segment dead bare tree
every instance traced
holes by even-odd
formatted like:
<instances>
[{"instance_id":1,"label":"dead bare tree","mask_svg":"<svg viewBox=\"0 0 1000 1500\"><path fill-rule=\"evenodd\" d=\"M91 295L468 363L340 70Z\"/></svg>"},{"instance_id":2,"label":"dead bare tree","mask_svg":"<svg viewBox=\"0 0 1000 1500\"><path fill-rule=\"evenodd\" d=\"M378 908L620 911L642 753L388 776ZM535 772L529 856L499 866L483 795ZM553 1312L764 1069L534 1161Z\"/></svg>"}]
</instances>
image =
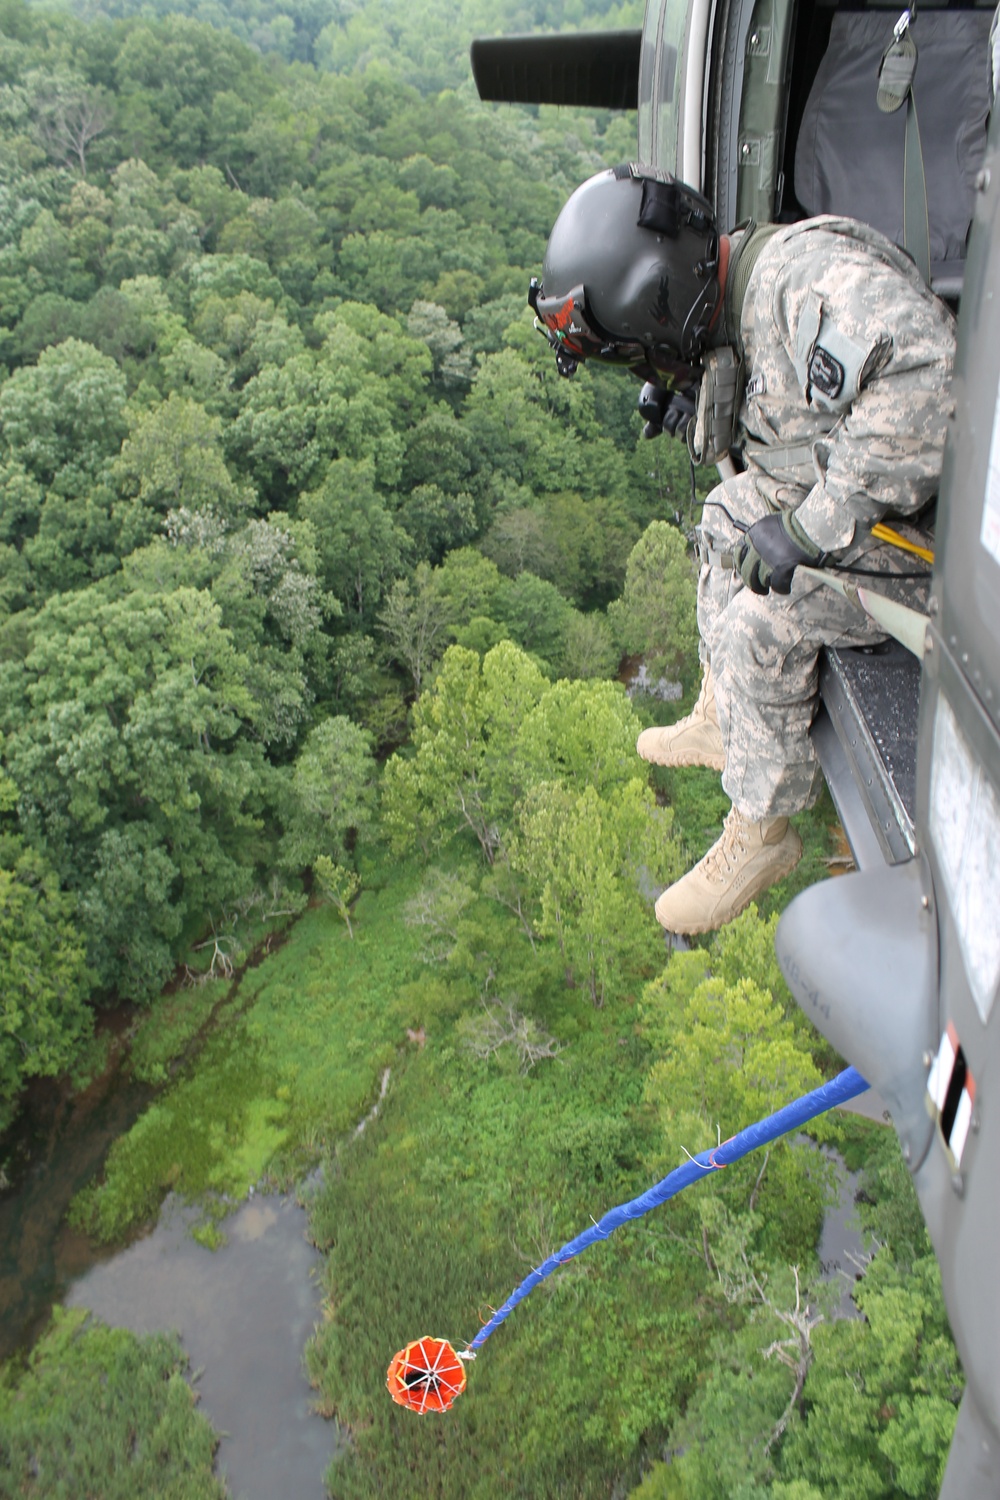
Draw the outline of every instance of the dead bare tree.
<instances>
[{"instance_id":1,"label":"dead bare tree","mask_svg":"<svg viewBox=\"0 0 1000 1500\"><path fill-rule=\"evenodd\" d=\"M507 1237L521 1261L532 1269L540 1267L562 1243L556 1232L556 1216L551 1204L534 1197L520 1218L520 1236L527 1248L523 1248L511 1231ZM587 1278L589 1267L585 1259L572 1258L544 1282L546 1291L551 1294L568 1280Z\"/></svg>"},{"instance_id":2,"label":"dead bare tree","mask_svg":"<svg viewBox=\"0 0 1000 1500\"><path fill-rule=\"evenodd\" d=\"M210 980L220 978L231 978L235 970L234 955L236 948L235 932L219 931L213 918L211 936L193 946L192 952L201 952L211 949L211 959L207 970L193 973L186 964L185 969L189 982L193 985L204 983Z\"/></svg>"},{"instance_id":3,"label":"dead bare tree","mask_svg":"<svg viewBox=\"0 0 1000 1500\"><path fill-rule=\"evenodd\" d=\"M256 887L223 906L218 914L209 916L210 935L192 946L192 953L211 951L211 958L207 970L195 971L185 964L186 983L193 985L204 983L211 979L231 978L246 953L252 927L257 924L282 917L299 915L307 901L303 895L289 891L277 875L272 875L267 888Z\"/></svg>"},{"instance_id":4,"label":"dead bare tree","mask_svg":"<svg viewBox=\"0 0 1000 1500\"><path fill-rule=\"evenodd\" d=\"M759 1277L742 1250L737 1261L718 1273L723 1292L729 1301L765 1308L789 1331L789 1337L777 1339L760 1351L765 1359L776 1358L790 1370L793 1376L793 1387L786 1406L767 1439L763 1451L766 1457L784 1433L793 1413L801 1400L814 1355L811 1338L813 1330L824 1321L824 1314L803 1300L798 1265L790 1267L794 1284L794 1302L791 1308L782 1305L769 1290L766 1277Z\"/></svg>"},{"instance_id":5,"label":"dead bare tree","mask_svg":"<svg viewBox=\"0 0 1000 1500\"><path fill-rule=\"evenodd\" d=\"M101 91L81 87L44 94L36 102L36 123L39 136L52 156L68 167L77 167L83 179L87 174L87 152L94 141L104 134L114 117L114 105Z\"/></svg>"},{"instance_id":6,"label":"dead bare tree","mask_svg":"<svg viewBox=\"0 0 1000 1500\"><path fill-rule=\"evenodd\" d=\"M506 1046L512 1047L517 1055L520 1071L527 1074L540 1060L557 1057L563 1048L554 1038L543 1031L534 1020L524 1015L517 1007L513 999L483 1002L482 1014L466 1021L461 1028L465 1047L475 1057L485 1061Z\"/></svg>"},{"instance_id":7,"label":"dead bare tree","mask_svg":"<svg viewBox=\"0 0 1000 1500\"><path fill-rule=\"evenodd\" d=\"M421 960L428 964L443 964L451 958L459 942L459 925L466 909L475 900L475 893L463 880L459 874L435 869L429 871L419 891L404 905L404 923L409 927L422 929Z\"/></svg>"},{"instance_id":8,"label":"dead bare tree","mask_svg":"<svg viewBox=\"0 0 1000 1500\"><path fill-rule=\"evenodd\" d=\"M813 1329L824 1320L821 1312L811 1310L809 1303L802 1304L798 1266L792 1266L795 1289L795 1303L792 1309L779 1308L770 1298L764 1298L765 1303L773 1314L790 1330L791 1336L774 1342L762 1351L764 1358L777 1357L794 1375L793 1389L785 1408L765 1444L764 1451L766 1456L785 1431L792 1414L802 1397L807 1375L813 1359L811 1336Z\"/></svg>"}]
</instances>

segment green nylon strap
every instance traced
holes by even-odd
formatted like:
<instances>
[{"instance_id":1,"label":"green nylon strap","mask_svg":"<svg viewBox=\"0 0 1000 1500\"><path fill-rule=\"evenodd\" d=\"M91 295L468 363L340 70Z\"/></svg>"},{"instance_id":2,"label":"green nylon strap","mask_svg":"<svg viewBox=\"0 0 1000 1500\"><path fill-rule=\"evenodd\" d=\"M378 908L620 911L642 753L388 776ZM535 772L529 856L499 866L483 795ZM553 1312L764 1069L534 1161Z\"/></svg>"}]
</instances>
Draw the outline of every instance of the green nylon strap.
<instances>
[{"instance_id":1,"label":"green nylon strap","mask_svg":"<svg viewBox=\"0 0 1000 1500\"><path fill-rule=\"evenodd\" d=\"M725 292L725 320L726 342L735 348L741 362L745 356L741 334L741 318L749 280L761 252L780 226L773 224L758 225L751 220L743 227L739 240L734 234Z\"/></svg>"},{"instance_id":2,"label":"green nylon strap","mask_svg":"<svg viewBox=\"0 0 1000 1500\"><path fill-rule=\"evenodd\" d=\"M903 234L904 246L911 255L925 282L930 283L930 241L926 181L915 97L911 87L906 107L904 146L903 219Z\"/></svg>"},{"instance_id":3,"label":"green nylon strap","mask_svg":"<svg viewBox=\"0 0 1000 1500\"><path fill-rule=\"evenodd\" d=\"M916 45L909 28L916 7L905 11L895 26L893 39L883 53L878 74L877 106L884 113L893 113L905 104L903 183L903 243L926 283L930 284L930 240L925 172L913 84L918 58Z\"/></svg>"}]
</instances>

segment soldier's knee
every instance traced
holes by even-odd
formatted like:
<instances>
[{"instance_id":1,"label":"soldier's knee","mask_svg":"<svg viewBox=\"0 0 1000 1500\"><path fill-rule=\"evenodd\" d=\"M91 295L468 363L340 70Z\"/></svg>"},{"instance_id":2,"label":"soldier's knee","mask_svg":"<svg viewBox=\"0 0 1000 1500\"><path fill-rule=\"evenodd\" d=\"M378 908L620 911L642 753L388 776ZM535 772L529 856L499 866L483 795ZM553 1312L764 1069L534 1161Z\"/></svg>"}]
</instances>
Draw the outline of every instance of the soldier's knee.
<instances>
[{"instance_id":1,"label":"soldier's knee","mask_svg":"<svg viewBox=\"0 0 1000 1500\"><path fill-rule=\"evenodd\" d=\"M732 600L725 613L724 628L718 632L717 670L726 674L737 692L755 682L766 680L773 684L793 676L807 683L815 667L816 651L805 639L801 622L782 596L759 596L743 588Z\"/></svg>"}]
</instances>

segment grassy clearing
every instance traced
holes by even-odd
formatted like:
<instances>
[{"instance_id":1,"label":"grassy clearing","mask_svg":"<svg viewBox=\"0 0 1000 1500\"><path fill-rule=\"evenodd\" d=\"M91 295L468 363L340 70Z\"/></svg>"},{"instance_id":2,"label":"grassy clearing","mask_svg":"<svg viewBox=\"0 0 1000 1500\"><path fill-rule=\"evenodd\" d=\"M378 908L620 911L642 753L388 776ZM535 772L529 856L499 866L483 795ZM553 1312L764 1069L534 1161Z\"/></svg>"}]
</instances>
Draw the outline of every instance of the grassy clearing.
<instances>
[{"instance_id":1,"label":"grassy clearing","mask_svg":"<svg viewBox=\"0 0 1000 1500\"><path fill-rule=\"evenodd\" d=\"M638 1096L642 1077L629 1013L597 1013L578 995L553 988L535 1000L549 1027L569 1045L558 1060L544 1062L525 1078L508 1056L478 1063L461 1052L443 1015L431 1020L426 1047L409 1059L373 1129L341 1150L313 1206L313 1229L327 1253L328 1318L309 1349L308 1366L325 1402L354 1433L353 1451L329 1474L330 1491L345 1500L391 1494L494 1496L607 1496L616 1482L635 1477L642 1436L665 1426L695 1368L697 1324L678 1311L694 1298L685 1252L658 1244L639 1226L619 1233L547 1282L489 1342L469 1372L470 1391L444 1420L424 1422L388 1403L384 1392L385 1367L396 1348L424 1332L445 1335L461 1345L531 1268L607 1207L649 1184L642 1164L646 1143Z\"/></svg>"},{"instance_id":2,"label":"grassy clearing","mask_svg":"<svg viewBox=\"0 0 1000 1500\"><path fill-rule=\"evenodd\" d=\"M191 988L178 988L159 997L148 1010L140 1013L133 1027L129 1047L130 1070L137 1079L156 1085L164 1084L188 1047L208 1021L215 1007L223 1002L231 987L228 981L218 980L206 982Z\"/></svg>"},{"instance_id":3,"label":"grassy clearing","mask_svg":"<svg viewBox=\"0 0 1000 1500\"><path fill-rule=\"evenodd\" d=\"M370 885L358 902L355 940L331 910L310 910L292 927L286 943L258 967L247 970L190 1071L181 1074L110 1151L102 1183L88 1188L75 1199L71 1217L103 1240L117 1240L154 1213L167 1190L175 1189L190 1197L207 1196L223 1206L263 1179L289 1183L365 1113L376 1095L381 1071L405 1040L405 1029L414 1007L400 987L400 975L413 967L414 937L401 921L401 908L419 880L420 870L396 870L390 887L376 864L369 874ZM163 1000L152 1024L137 1033L135 1058L140 1077L160 1078L221 997L220 987L210 985Z\"/></svg>"},{"instance_id":4,"label":"grassy clearing","mask_svg":"<svg viewBox=\"0 0 1000 1500\"><path fill-rule=\"evenodd\" d=\"M582 990L570 987L553 948L535 955L499 914L477 910L477 946L494 968L498 993L517 993L524 1009L565 1046L560 1055L523 1076L509 1047L482 1061L463 1050L464 1023L480 1006L473 984L456 976L411 985L427 1045L408 1055L374 1127L337 1150L311 1208L314 1234L327 1253L327 1318L308 1351L308 1368L321 1393L321 1406L352 1430L354 1447L331 1470L327 1482L338 1500L371 1500L386 1494L437 1496L595 1497L624 1492L637 1480L645 1451L663 1437L697 1380L709 1330L718 1328L719 1299L706 1295L705 1265L682 1230L688 1213L625 1228L544 1283L491 1339L469 1372L469 1392L443 1420L421 1420L387 1402L384 1371L394 1350L427 1332L461 1344L539 1261L609 1207L644 1190L659 1174L657 1129L643 1105L643 1086L652 1058L636 1019L641 976L621 1002L596 1011ZM782 1249L807 1258L815 1242L821 1206L776 1238Z\"/></svg>"}]
</instances>

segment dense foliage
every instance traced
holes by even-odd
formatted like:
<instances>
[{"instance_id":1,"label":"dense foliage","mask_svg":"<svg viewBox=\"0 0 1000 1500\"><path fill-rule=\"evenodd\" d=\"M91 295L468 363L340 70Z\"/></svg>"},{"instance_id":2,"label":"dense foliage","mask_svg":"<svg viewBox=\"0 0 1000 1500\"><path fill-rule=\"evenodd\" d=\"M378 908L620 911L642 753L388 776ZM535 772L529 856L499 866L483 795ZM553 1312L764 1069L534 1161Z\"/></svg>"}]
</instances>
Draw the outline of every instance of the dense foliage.
<instances>
[{"instance_id":1,"label":"dense foliage","mask_svg":"<svg viewBox=\"0 0 1000 1500\"><path fill-rule=\"evenodd\" d=\"M234 930L246 913L294 905L298 879L320 857L348 870L348 838L371 817L375 751L406 734L407 707L453 641L479 652L511 638L550 676L609 677L622 643L602 611L622 585L629 551L666 498L675 510L688 481L678 456L639 448L626 383L558 381L523 298L563 192L602 157L625 154L631 127L609 115L563 122L500 115L455 92L429 99L378 67L348 78L262 58L228 32L182 18L79 21L5 0L0 16L0 711L3 727L2 875L10 971L23 973L11 943L22 923L31 929L37 971L8 995L0 1085L8 1108L25 1076L65 1068L88 1031L88 991L148 1002L195 938ZM680 585L690 635L690 574Z\"/></svg>"},{"instance_id":2,"label":"dense foliage","mask_svg":"<svg viewBox=\"0 0 1000 1500\"><path fill-rule=\"evenodd\" d=\"M135 1073L165 1087L74 1205L74 1220L107 1241L137 1227L172 1187L205 1203L204 1243L223 1239L226 1205L260 1181L291 1183L322 1161L311 1221L326 1258L327 1317L307 1355L320 1406L351 1431L351 1450L329 1475L335 1495L609 1495L733 1496L932 1495L961 1389L907 1175L871 1130L840 1128L840 1143L871 1162L871 1229L882 1243L856 1299L867 1320L818 1322L816 1243L830 1172L803 1140L741 1164L547 1283L474 1367L471 1393L444 1424L421 1425L385 1400L382 1373L393 1349L427 1329L471 1336L475 1309L603 1208L813 1083L833 1060L793 1009L773 963L773 926L752 910L710 948L666 958L649 898L715 835L727 803L710 773L640 774L633 746L643 719L614 678L625 652L692 691L698 674L693 579L683 528L691 474L675 445L639 442L632 384L607 372L561 381L524 305L553 217L571 185L634 147L627 118L482 108L465 78L471 31L638 22L638 5L409 4L81 3L72 14L0 0L0 959L7 981L0 1018L0 1123L31 1075L63 1073L86 1051L95 1002L144 1006L132 1047ZM94 1493L211 1493L211 1437L193 1420L176 1349L62 1322L28 1368L9 1370L0 1397L0 1446L27 1493L55 1493L36 1454L60 1449L93 1388L109 1394L114 1420L86 1437ZM794 883L822 874L823 816L801 820L808 853ZM240 966L256 939L295 919L284 946L253 969ZM384 1068L392 1077L381 1115L359 1139L349 1133L378 1095ZM173 1061L204 1032L198 1064L173 1076Z\"/></svg>"}]
</instances>

